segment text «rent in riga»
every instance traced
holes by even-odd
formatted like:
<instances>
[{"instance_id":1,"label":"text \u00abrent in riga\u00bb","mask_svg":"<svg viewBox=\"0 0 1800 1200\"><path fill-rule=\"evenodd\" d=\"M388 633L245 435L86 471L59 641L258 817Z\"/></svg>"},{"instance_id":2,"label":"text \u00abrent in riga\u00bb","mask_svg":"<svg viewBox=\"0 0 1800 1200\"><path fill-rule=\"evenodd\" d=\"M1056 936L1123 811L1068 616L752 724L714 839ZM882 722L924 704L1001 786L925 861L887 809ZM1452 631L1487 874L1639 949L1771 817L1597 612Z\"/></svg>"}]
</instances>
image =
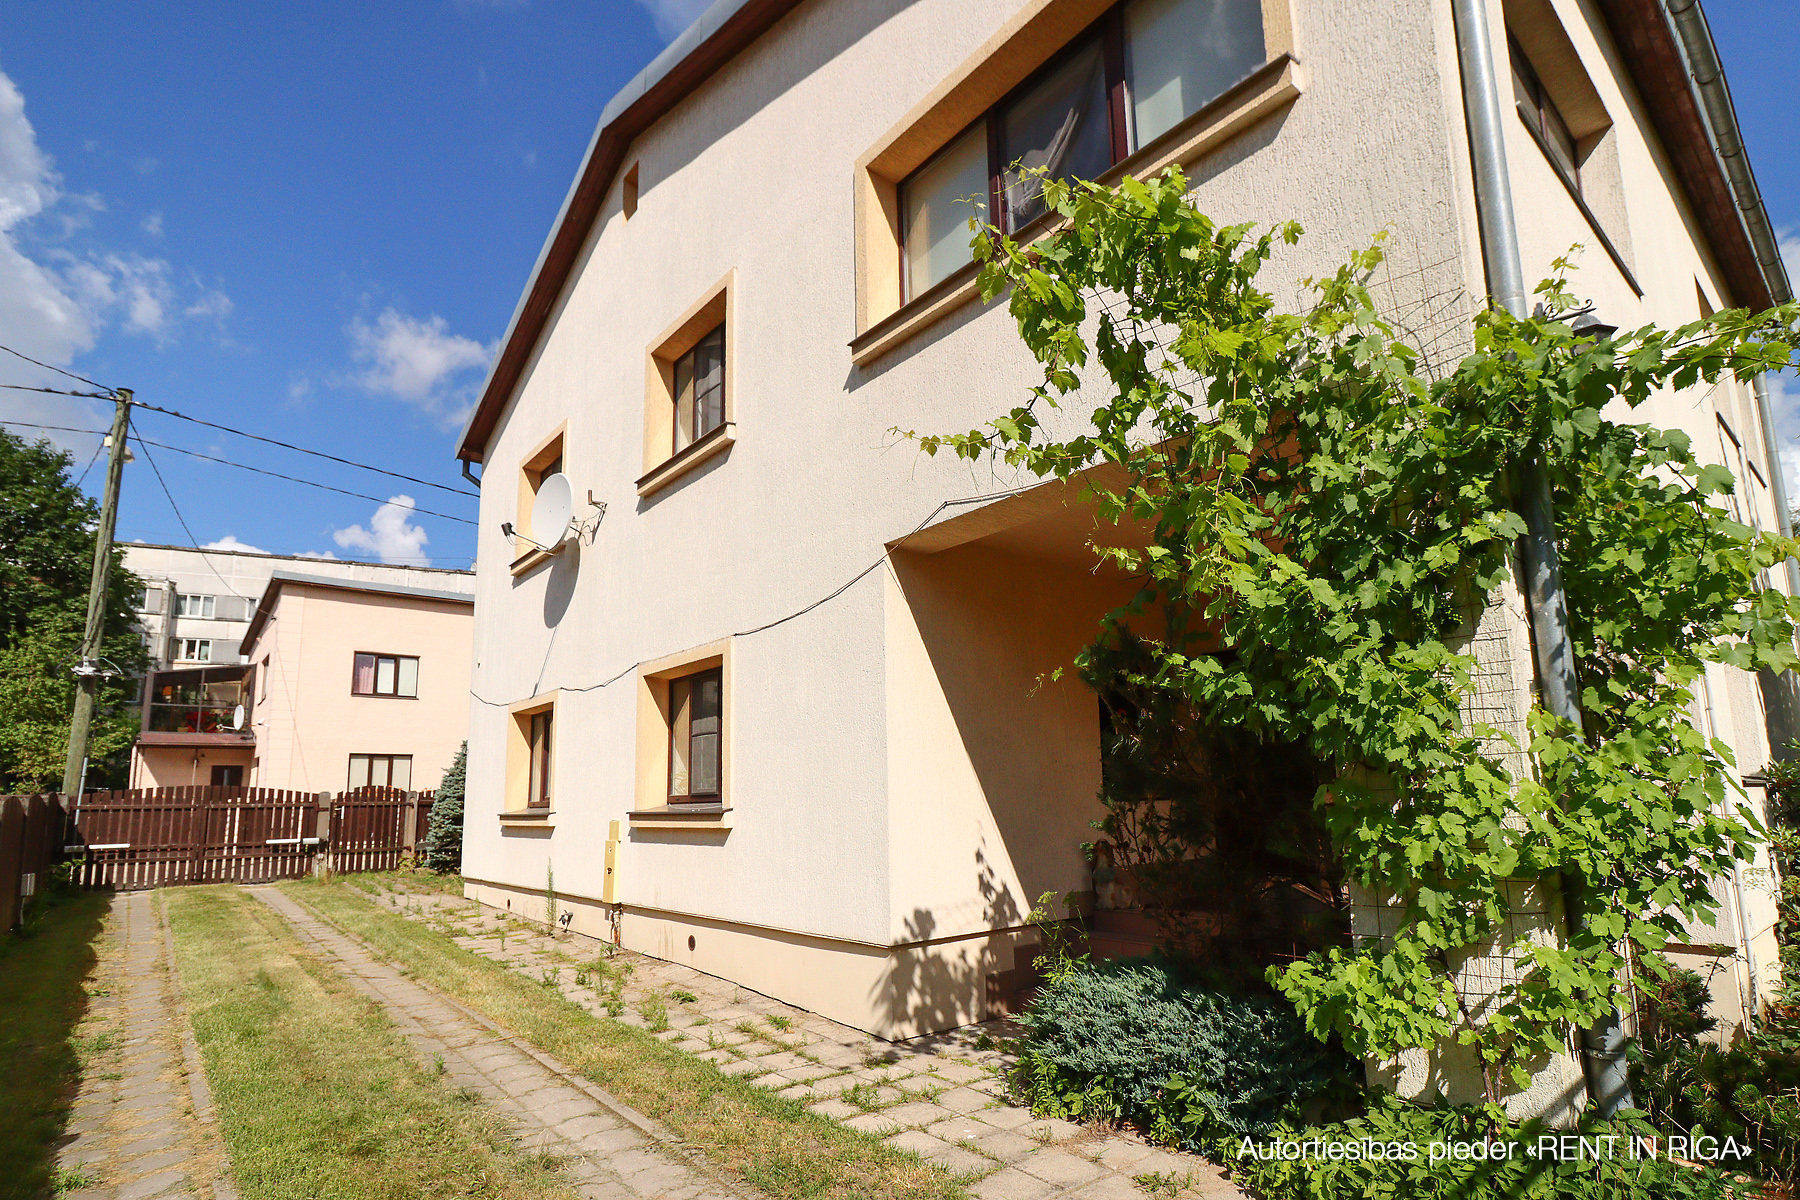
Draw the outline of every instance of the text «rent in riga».
<instances>
[{"instance_id":1,"label":"text \u00abrent in riga\u00bb","mask_svg":"<svg viewBox=\"0 0 1800 1200\"><path fill-rule=\"evenodd\" d=\"M1525 1159L1554 1162L1626 1160L1725 1163L1740 1163L1753 1156L1753 1147L1728 1135L1722 1138L1700 1133L1689 1135L1654 1136L1546 1134L1526 1139L1479 1139L1424 1142L1370 1138L1342 1140L1321 1139L1257 1141L1245 1136L1236 1157L1272 1161L1386 1161L1438 1163L1482 1161L1497 1162Z\"/></svg>"}]
</instances>

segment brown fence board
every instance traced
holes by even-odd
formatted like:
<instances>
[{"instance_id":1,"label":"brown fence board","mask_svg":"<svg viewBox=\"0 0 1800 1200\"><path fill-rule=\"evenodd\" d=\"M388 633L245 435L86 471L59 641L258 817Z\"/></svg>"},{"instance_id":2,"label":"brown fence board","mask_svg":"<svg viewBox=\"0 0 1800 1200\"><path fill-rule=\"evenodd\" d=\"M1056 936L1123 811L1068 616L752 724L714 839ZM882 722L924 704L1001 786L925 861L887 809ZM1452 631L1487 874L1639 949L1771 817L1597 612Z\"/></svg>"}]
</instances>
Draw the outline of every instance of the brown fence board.
<instances>
[{"instance_id":1,"label":"brown fence board","mask_svg":"<svg viewBox=\"0 0 1800 1200\"><path fill-rule=\"evenodd\" d=\"M63 842L82 847L76 877L81 884L130 890L196 883L263 882L309 875L321 854L330 870L347 873L396 869L427 829L433 795L373 787L332 796L273 789L192 786L89 793L74 808L65 839L58 807L52 848L59 851ZM0 838L0 879L6 872L6 841ZM324 842L318 842L324 815Z\"/></svg>"}]
</instances>

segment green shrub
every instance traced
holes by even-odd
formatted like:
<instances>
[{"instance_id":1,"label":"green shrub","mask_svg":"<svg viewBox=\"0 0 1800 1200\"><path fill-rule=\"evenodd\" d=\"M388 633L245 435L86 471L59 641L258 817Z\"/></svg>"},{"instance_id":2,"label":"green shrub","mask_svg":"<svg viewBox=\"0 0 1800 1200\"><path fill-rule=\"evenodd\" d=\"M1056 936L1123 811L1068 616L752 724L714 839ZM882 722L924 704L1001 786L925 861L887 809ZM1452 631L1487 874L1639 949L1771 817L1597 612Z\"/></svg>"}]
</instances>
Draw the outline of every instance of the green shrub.
<instances>
[{"instance_id":1,"label":"green shrub","mask_svg":"<svg viewBox=\"0 0 1800 1200\"><path fill-rule=\"evenodd\" d=\"M451 767L447 770L436 792L429 818L423 853L424 865L440 874L454 874L460 871L466 771L467 745L466 740L459 749Z\"/></svg>"},{"instance_id":2,"label":"green shrub","mask_svg":"<svg viewBox=\"0 0 1800 1200\"><path fill-rule=\"evenodd\" d=\"M1213 1135L1261 1133L1291 1105L1319 1095L1354 1071L1353 1063L1309 1035L1289 1004L1269 998L1230 997L1193 986L1166 960L1154 957L1093 963L1053 976L1019 1020L1028 1030L1013 1081L1040 1114L1077 1119L1121 1119L1137 1124L1158 1140L1194 1148Z\"/></svg>"},{"instance_id":3,"label":"green shrub","mask_svg":"<svg viewBox=\"0 0 1800 1200\"><path fill-rule=\"evenodd\" d=\"M1631 1078L1634 1100L1656 1126L1667 1131L1702 1130L1716 1136L1730 1135L1755 1146L1753 1169L1760 1177L1782 1184L1790 1195L1800 1186L1800 1009L1780 1004L1725 1048L1698 1040L1692 1033L1682 1036L1667 1033L1656 1040L1646 1038L1631 1049Z\"/></svg>"}]
</instances>

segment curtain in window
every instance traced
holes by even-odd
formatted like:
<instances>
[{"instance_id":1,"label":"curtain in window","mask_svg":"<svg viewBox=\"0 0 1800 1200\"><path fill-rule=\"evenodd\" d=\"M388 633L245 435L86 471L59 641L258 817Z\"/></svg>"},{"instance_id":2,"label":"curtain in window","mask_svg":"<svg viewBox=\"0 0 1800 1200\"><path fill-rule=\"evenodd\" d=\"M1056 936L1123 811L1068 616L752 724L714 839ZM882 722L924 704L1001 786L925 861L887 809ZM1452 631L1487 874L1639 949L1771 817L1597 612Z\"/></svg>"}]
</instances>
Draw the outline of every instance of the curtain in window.
<instances>
[{"instance_id":1,"label":"curtain in window","mask_svg":"<svg viewBox=\"0 0 1800 1200\"><path fill-rule=\"evenodd\" d=\"M969 218L985 218L988 198L988 155L986 123L982 121L949 146L907 182L902 204L907 299L919 294L971 261Z\"/></svg>"},{"instance_id":2,"label":"curtain in window","mask_svg":"<svg viewBox=\"0 0 1800 1200\"><path fill-rule=\"evenodd\" d=\"M398 660L397 696L417 697L418 658L406 657Z\"/></svg>"},{"instance_id":3,"label":"curtain in window","mask_svg":"<svg viewBox=\"0 0 1800 1200\"><path fill-rule=\"evenodd\" d=\"M1004 199L1009 230L1016 230L1044 212L1041 178L1024 173L1042 167L1051 177L1091 179L1105 172L1113 162L1103 50L1098 40L1074 52L1062 65L1005 109L1001 119L1001 161L1005 169Z\"/></svg>"},{"instance_id":4,"label":"curtain in window","mask_svg":"<svg viewBox=\"0 0 1800 1200\"><path fill-rule=\"evenodd\" d=\"M691 796L717 797L720 791L721 705L721 674L715 670L694 677L692 688L691 753Z\"/></svg>"},{"instance_id":5,"label":"curtain in window","mask_svg":"<svg viewBox=\"0 0 1800 1200\"><path fill-rule=\"evenodd\" d=\"M531 715L530 723L530 759L527 804L532 807L547 807L551 797L550 787L552 751L552 712L546 711Z\"/></svg>"},{"instance_id":6,"label":"curtain in window","mask_svg":"<svg viewBox=\"0 0 1800 1200\"><path fill-rule=\"evenodd\" d=\"M376 694L391 695L395 692L396 661L392 657L378 656L376 660L375 690Z\"/></svg>"},{"instance_id":7,"label":"curtain in window","mask_svg":"<svg viewBox=\"0 0 1800 1200\"><path fill-rule=\"evenodd\" d=\"M691 755L692 677L672 680L670 684L670 772L669 793L671 800L690 796Z\"/></svg>"},{"instance_id":8,"label":"curtain in window","mask_svg":"<svg viewBox=\"0 0 1800 1200\"><path fill-rule=\"evenodd\" d=\"M390 760L390 781L389 786L402 790L410 790L410 780L411 756L392 756Z\"/></svg>"},{"instance_id":9,"label":"curtain in window","mask_svg":"<svg viewBox=\"0 0 1800 1200\"><path fill-rule=\"evenodd\" d=\"M349 758L349 773L348 786L350 790L370 786L370 755L351 754Z\"/></svg>"},{"instance_id":10,"label":"curtain in window","mask_svg":"<svg viewBox=\"0 0 1800 1200\"><path fill-rule=\"evenodd\" d=\"M356 654L354 664L353 692L357 694L373 694L375 689L375 656L368 654Z\"/></svg>"},{"instance_id":11,"label":"curtain in window","mask_svg":"<svg viewBox=\"0 0 1800 1200\"><path fill-rule=\"evenodd\" d=\"M1260 0L1136 0L1125 9L1127 67L1136 147L1149 143L1209 102L1266 60Z\"/></svg>"}]
</instances>

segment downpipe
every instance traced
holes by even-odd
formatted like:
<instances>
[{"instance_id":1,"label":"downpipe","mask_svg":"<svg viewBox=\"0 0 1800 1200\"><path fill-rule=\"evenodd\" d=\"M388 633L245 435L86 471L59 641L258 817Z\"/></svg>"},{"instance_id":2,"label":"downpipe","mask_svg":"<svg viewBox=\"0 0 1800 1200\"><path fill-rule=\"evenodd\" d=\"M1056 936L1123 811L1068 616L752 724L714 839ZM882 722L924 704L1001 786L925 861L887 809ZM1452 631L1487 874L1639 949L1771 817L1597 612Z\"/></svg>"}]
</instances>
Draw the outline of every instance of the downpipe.
<instances>
[{"instance_id":1,"label":"downpipe","mask_svg":"<svg viewBox=\"0 0 1800 1200\"><path fill-rule=\"evenodd\" d=\"M1451 0L1454 20L1487 286L1493 302L1518 318L1527 317L1528 307L1504 142L1503 107L1494 66L1494 49L1484 0ZM1527 529L1520 547L1536 665L1545 709L1581 728L1582 722L1549 479L1541 457L1533 454L1521 467L1517 489ZM1581 1062L1589 1096L1604 1118L1632 1105L1620 1015L1615 1008L1580 1033ZM1572 937L1586 929L1580 902L1585 882L1574 874L1564 875L1565 909Z\"/></svg>"}]
</instances>

